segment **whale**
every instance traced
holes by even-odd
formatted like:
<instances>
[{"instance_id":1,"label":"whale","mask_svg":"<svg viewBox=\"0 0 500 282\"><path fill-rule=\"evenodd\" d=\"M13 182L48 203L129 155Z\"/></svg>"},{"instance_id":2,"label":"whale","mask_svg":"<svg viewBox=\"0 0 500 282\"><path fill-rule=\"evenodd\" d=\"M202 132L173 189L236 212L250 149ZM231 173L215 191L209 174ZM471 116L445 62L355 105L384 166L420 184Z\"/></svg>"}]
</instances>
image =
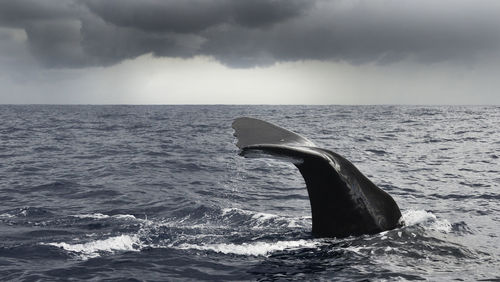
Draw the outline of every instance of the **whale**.
<instances>
[{"instance_id":1,"label":"whale","mask_svg":"<svg viewBox=\"0 0 500 282\"><path fill-rule=\"evenodd\" d=\"M240 149L239 155L248 158L272 158L284 161L290 162L296 166L304 179L309 197L312 217L312 235L316 237L332 237L339 238L369 234L374 234L401 226L401 212L395 201L389 194L378 187L359 171L352 163L342 156L332 151L318 147L313 142L298 134L268 122L259 119L248 117L235 118L232 124L237 141L236 146Z\"/></svg>"}]
</instances>

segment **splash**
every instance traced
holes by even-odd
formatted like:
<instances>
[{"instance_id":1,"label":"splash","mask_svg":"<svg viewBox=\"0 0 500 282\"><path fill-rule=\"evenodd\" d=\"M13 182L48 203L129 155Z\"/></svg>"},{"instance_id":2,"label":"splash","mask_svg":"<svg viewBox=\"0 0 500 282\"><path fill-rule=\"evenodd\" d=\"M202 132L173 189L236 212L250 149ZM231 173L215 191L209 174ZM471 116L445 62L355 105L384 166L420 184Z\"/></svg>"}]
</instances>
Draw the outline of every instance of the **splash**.
<instances>
[{"instance_id":1,"label":"splash","mask_svg":"<svg viewBox=\"0 0 500 282\"><path fill-rule=\"evenodd\" d=\"M422 210L407 210L402 213L401 222L406 226L420 225L431 230L447 233L451 232L452 226L448 220L444 219L438 219L433 213Z\"/></svg>"},{"instance_id":2,"label":"splash","mask_svg":"<svg viewBox=\"0 0 500 282\"><path fill-rule=\"evenodd\" d=\"M89 241L85 240L84 243L62 242L54 242L44 244L61 248L84 260L101 256L105 253L113 253L117 251L139 251L145 247L185 249L191 249L246 256L267 256L275 252L300 248L314 248L319 242L303 240L268 242L251 242L238 244L218 242L210 243L203 243L202 237L208 237L213 239L222 235L217 230L217 228L227 229L226 227L204 223L200 225L194 224L179 224L188 218L180 220L155 220L139 219L132 215L123 214L109 215L99 213L71 215L74 217L83 219L104 220L116 219L121 220L132 220L140 223L140 229L135 233L122 235L99 240ZM290 218L272 214L251 211L235 208L222 209L221 218L227 220L232 217L244 216L245 222L255 229L267 225L271 221L295 227L303 227L305 221L310 221L310 217ZM164 242L152 239L162 232L167 232L172 227L192 230L194 228L210 229L210 234L185 234L176 238L171 238L170 242Z\"/></svg>"},{"instance_id":3,"label":"splash","mask_svg":"<svg viewBox=\"0 0 500 282\"><path fill-rule=\"evenodd\" d=\"M295 217L288 217L267 213L251 211L238 208L226 208L222 210L222 217L230 217L234 215L243 215L248 217L246 224L248 224L250 228L256 229L268 227L270 222L275 226L279 226L291 228L300 228L309 227L311 220L311 216Z\"/></svg>"},{"instance_id":4,"label":"splash","mask_svg":"<svg viewBox=\"0 0 500 282\"><path fill-rule=\"evenodd\" d=\"M247 215L254 219L261 220L266 220L274 218L278 218L278 216L273 214L258 212L256 212L245 210L238 208L224 208L222 211L222 216L226 216L230 215L234 213L240 214Z\"/></svg>"},{"instance_id":5,"label":"splash","mask_svg":"<svg viewBox=\"0 0 500 282\"><path fill-rule=\"evenodd\" d=\"M318 242L303 240L297 240L293 241L264 242L262 242L235 244L225 244L225 243L201 245L189 244L182 244L174 248L183 249L193 249L207 251L212 251L217 253L241 255L246 256L267 256L277 251L290 250L304 248L314 248L320 243Z\"/></svg>"},{"instance_id":6,"label":"splash","mask_svg":"<svg viewBox=\"0 0 500 282\"><path fill-rule=\"evenodd\" d=\"M103 214L99 213L95 213L93 214L83 214L73 215L73 217L82 218L82 219L86 218L99 219L103 219L111 217L108 215Z\"/></svg>"},{"instance_id":7,"label":"splash","mask_svg":"<svg viewBox=\"0 0 500 282\"><path fill-rule=\"evenodd\" d=\"M77 254L81 259L87 259L92 258L99 257L101 252L106 252L113 253L116 251L140 251L141 247L141 243L139 237L136 235L121 235L119 236L112 237L102 240L97 240L85 243L71 244L63 242L55 243L48 243L45 245L50 245L58 247L70 252Z\"/></svg>"},{"instance_id":8,"label":"splash","mask_svg":"<svg viewBox=\"0 0 500 282\"><path fill-rule=\"evenodd\" d=\"M81 214L73 215L73 217L81 218L84 219L84 218L101 219L113 218L120 219L131 219L135 220L137 219L135 216L127 214L121 215L123 214L119 214L111 216L104 214L98 213L94 213L92 214Z\"/></svg>"}]
</instances>

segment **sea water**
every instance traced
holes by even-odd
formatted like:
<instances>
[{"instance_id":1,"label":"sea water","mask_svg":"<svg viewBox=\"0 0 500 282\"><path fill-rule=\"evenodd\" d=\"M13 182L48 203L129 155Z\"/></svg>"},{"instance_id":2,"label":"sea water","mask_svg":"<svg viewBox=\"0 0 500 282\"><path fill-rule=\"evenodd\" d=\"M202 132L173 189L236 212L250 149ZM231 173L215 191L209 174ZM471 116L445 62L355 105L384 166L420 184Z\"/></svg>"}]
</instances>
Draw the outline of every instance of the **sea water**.
<instances>
[{"instance_id":1,"label":"sea water","mask_svg":"<svg viewBox=\"0 0 500 282\"><path fill-rule=\"evenodd\" d=\"M4 280L52 280L83 279L106 280L273 280L277 279L358 281L363 280L500 280L500 126L500 107L474 106L110 106L0 105L0 277ZM371 180L394 197L402 211L403 227L373 235L343 238L314 238L311 234L310 206L304 181L293 164L267 159L245 159L239 156L231 126L232 121L239 116L257 117L277 124L305 136L320 146L341 154L352 162Z\"/></svg>"}]
</instances>

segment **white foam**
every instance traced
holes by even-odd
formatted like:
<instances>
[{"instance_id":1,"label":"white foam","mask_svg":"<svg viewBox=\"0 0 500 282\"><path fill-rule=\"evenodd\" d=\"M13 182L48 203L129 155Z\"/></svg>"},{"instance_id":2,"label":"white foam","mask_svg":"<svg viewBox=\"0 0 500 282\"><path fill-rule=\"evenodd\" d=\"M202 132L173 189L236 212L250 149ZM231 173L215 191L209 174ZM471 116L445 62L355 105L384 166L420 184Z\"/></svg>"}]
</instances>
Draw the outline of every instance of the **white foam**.
<instances>
[{"instance_id":1,"label":"white foam","mask_svg":"<svg viewBox=\"0 0 500 282\"><path fill-rule=\"evenodd\" d=\"M133 215L125 214L123 215L120 214L112 216L113 218L124 219L129 219L134 220L138 219Z\"/></svg>"},{"instance_id":2,"label":"white foam","mask_svg":"<svg viewBox=\"0 0 500 282\"><path fill-rule=\"evenodd\" d=\"M290 217L286 217L274 214L245 210L238 208L226 208L222 210L222 216L226 216L231 213L237 213L246 215L250 216L252 220L255 220L255 226L251 226L251 228L260 228L264 225L271 220L276 220L283 221L288 227L293 228L303 227L305 224L299 224L311 219L311 216L300 217L296 218Z\"/></svg>"},{"instance_id":3,"label":"white foam","mask_svg":"<svg viewBox=\"0 0 500 282\"><path fill-rule=\"evenodd\" d=\"M0 214L0 218L9 218L16 217L14 215L7 213L3 213L5 214Z\"/></svg>"},{"instance_id":4,"label":"white foam","mask_svg":"<svg viewBox=\"0 0 500 282\"><path fill-rule=\"evenodd\" d=\"M51 243L45 244L58 247L68 251L76 253L83 259L98 257L100 256L99 252L109 252L113 253L115 251L139 251L141 246L138 236L134 235L122 235L118 236L112 237L102 240L97 240L85 243L70 244L63 242L55 243Z\"/></svg>"},{"instance_id":5,"label":"white foam","mask_svg":"<svg viewBox=\"0 0 500 282\"><path fill-rule=\"evenodd\" d=\"M108 218L111 216L99 213L95 213L93 214L83 214L73 215L73 217L82 218L86 218L101 219Z\"/></svg>"},{"instance_id":6,"label":"white foam","mask_svg":"<svg viewBox=\"0 0 500 282\"><path fill-rule=\"evenodd\" d=\"M451 231L452 227L448 220L444 219L439 219L433 214L424 210L410 210L402 212L401 220L405 226L421 225L430 229L433 230L447 233Z\"/></svg>"},{"instance_id":7,"label":"white foam","mask_svg":"<svg viewBox=\"0 0 500 282\"><path fill-rule=\"evenodd\" d=\"M134 215L124 214L119 214L111 216L105 214L99 213L94 213L92 214L81 214L73 215L73 217L82 218L103 219L109 218L124 219L128 219L137 220L137 219Z\"/></svg>"},{"instance_id":8,"label":"white foam","mask_svg":"<svg viewBox=\"0 0 500 282\"><path fill-rule=\"evenodd\" d=\"M223 243L217 244L197 245L193 244L182 244L178 246L173 246L174 248L183 249L194 249L208 251L213 251L219 253L228 254L232 254L248 256L266 256L274 252L289 249L309 248L313 248L317 246L318 242L302 240L298 240L294 241L289 241L267 242L244 243L240 244L227 244Z\"/></svg>"},{"instance_id":9,"label":"white foam","mask_svg":"<svg viewBox=\"0 0 500 282\"><path fill-rule=\"evenodd\" d=\"M222 215L225 216L230 213L236 212L237 213L243 214L251 216L251 218L258 220L266 220L274 218L277 218L278 216L273 214L258 212L250 211L237 208L226 208L222 210Z\"/></svg>"},{"instance_id":10,"label":"white foam","mask_svg":"<svg viewBox=\"0 0 500 282\"><path fill-rule=\"evenodd\" d=\"M345 250L353 252L357 254L361 254L360 250L364 248L362 247L356 247L348 246L350 247L346 247Z\"/></svg>"},{"instance_id":11,"label":"white foam","mask_svg":"<svg viewBox=\"0 0 500 282\"><path fill-rule=\"evenodd\" d=\"M344 250L349 251L355 253L359 255L362 255L367 252L372 252L374 248L375 247L367 246L361 246L353 247L355 246L350 246L342 249L346 249ZM365 252L362 252L363 251Z\"/></svg>"},{"instance_id":12,"label":"white foam","mask_svg":"<svg viewBox=\"0 0 500 282\"><path fill-rule=\"evenodd\" d=\"M433 231L434 230L442 232L447 233L451 232L452 228L452 226L450 222L447 220L445 219L434 222L430 227Z\"/></svg>"},{"instance_id":13,"label":"white foam","mask_svg":"<svg viewBox=\"0 0 500 282\"><path fill-rule=\"evenodd\" d=\"M287 227L292 228L302 227L296 222L298 221L294 219L290 219L290 220Z\"/></svg>"},{"instance_id":14,"label":"white foam","mask_svg":"<svg viewBox=\"0 0 500 282\"><path fill-rule=\"evenodd\" d=\"M252 215L252 218L256 220L263 221L269 220L271 219L278 218L278 216L273 214L263 213L254 213L256 214Z\"/></svg>"}]
</instances>

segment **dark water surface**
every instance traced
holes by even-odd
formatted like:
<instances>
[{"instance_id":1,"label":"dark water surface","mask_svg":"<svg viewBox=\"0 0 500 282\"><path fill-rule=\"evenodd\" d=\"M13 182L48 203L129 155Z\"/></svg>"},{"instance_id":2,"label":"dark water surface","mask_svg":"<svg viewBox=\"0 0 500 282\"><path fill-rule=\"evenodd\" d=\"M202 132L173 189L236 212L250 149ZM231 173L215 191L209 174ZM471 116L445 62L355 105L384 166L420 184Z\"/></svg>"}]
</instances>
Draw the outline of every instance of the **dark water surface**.
<instances>
[{"instance_id":1,"label":"dark water surface","mask_svg":"<svg viewBox=\"0 0 500 282\"><path fill-rule=\"evenodd\" d=\"M6 106L0 106L0 276L4 280L65 280L69 279L120 280L128 278L140 280L272 280L281 278L305 280L482 280L491 281L500 279L500 107L440 106L433 107L389 106ZM337 239L315 239L310 234L311 225L310 208L304 182L294 165L266 159L242 159L238 154L230 123L238 116L253 116L271 121L306 136L320 146L333 150L350 160L375 183L392 195L402 210L405 227L375 235Z\"/></svg>"}]
</instances>

